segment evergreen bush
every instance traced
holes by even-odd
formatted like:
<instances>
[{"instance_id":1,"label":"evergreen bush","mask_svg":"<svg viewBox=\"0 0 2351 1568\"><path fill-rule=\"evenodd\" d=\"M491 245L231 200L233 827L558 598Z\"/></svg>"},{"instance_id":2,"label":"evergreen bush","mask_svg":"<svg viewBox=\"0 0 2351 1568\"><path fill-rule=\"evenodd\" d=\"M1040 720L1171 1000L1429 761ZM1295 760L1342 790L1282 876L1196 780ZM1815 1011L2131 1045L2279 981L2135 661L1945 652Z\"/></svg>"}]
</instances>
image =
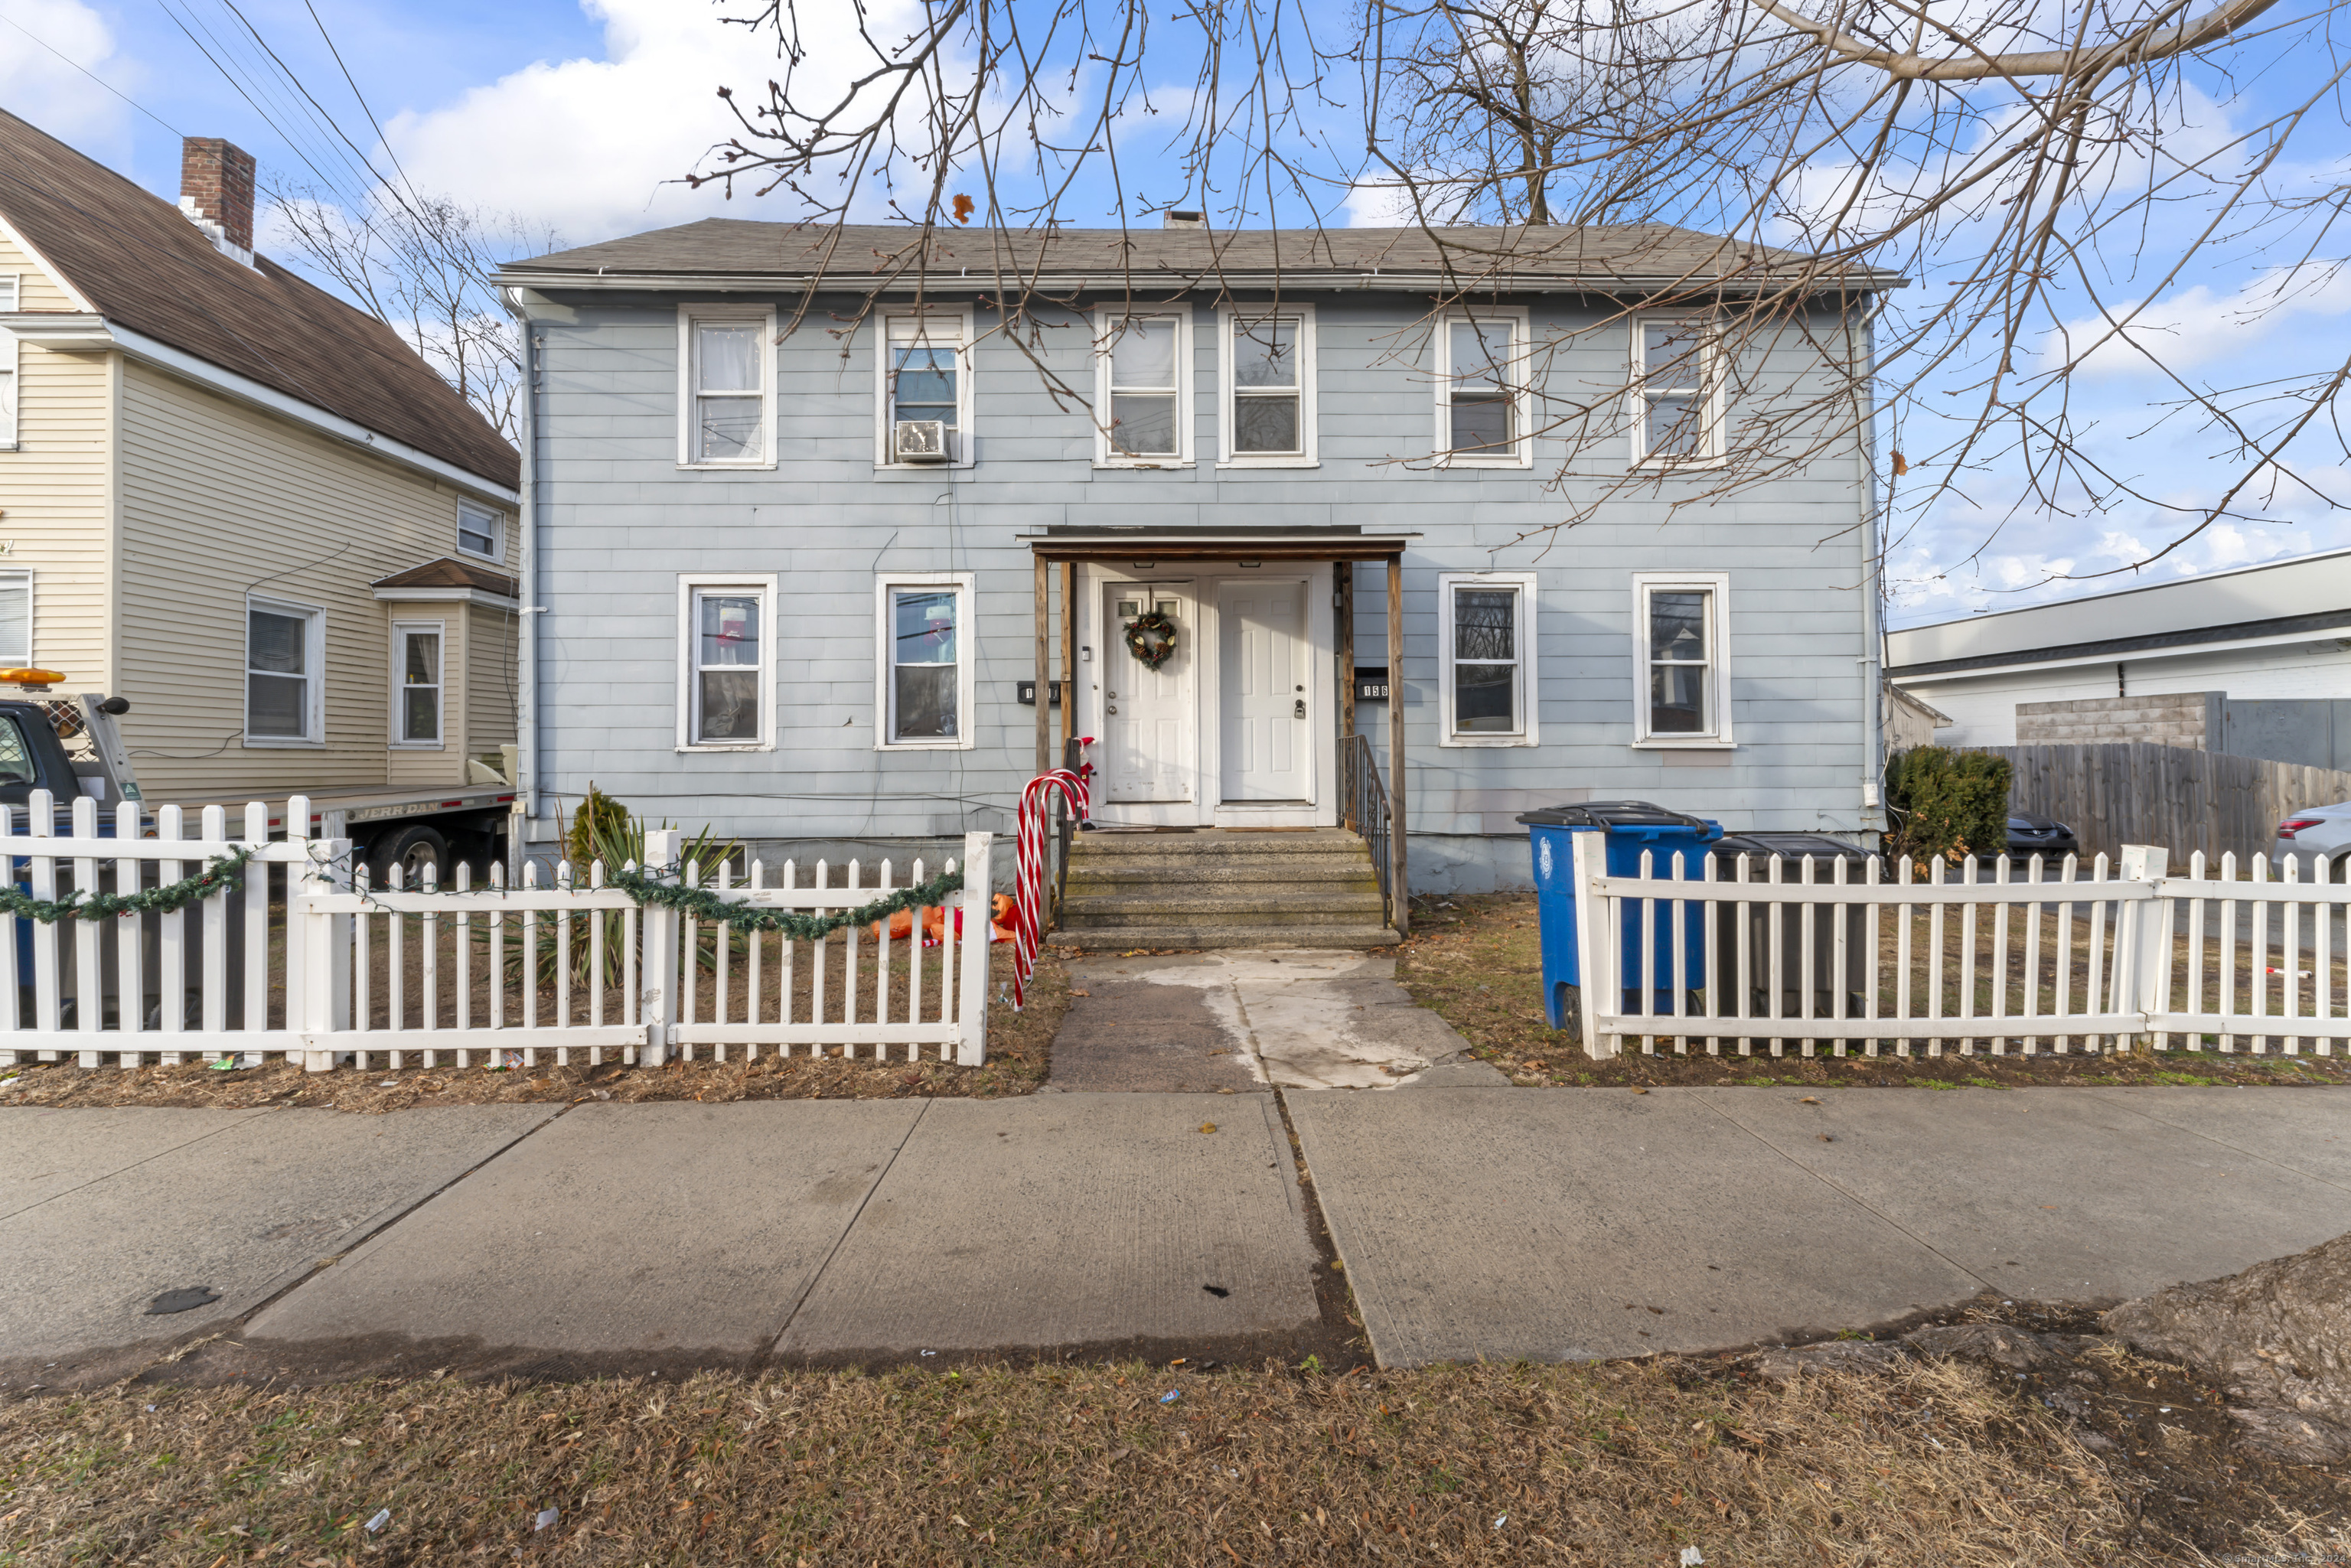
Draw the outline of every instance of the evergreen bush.
<instances>
[{"instance_id":1,"label":"evergreen bush","mask_svg":"<svg viewBox=\"0 0 2351 1568\"><path fill-rule=\"evenodd\" d=\"M1921 871L1933 859L1956 865L1970 855L2006 852L2011 765L2006 758L1987 752L1961 751L1928 747L1897 753L1888 758L1886 774L1886 797L1894 826L1888 840L1888 858L1896 863L1907 854Z\"/></svg>"}]
</instances>

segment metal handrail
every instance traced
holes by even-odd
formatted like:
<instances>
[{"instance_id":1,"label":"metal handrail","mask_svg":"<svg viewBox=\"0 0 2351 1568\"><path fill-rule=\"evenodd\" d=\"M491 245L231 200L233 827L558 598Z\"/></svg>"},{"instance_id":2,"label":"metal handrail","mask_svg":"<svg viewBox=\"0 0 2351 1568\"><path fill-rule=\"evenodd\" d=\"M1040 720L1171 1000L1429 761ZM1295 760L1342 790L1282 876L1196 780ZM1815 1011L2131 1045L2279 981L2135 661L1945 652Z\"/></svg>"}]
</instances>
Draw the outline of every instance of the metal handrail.
<instances>
[{"instance_id":1,"label":"metal handrail","mask_svg":"<svg viewBox=\"0 0 2351 1568\"><path fill-rule=\"evenodd\" d=\"M1382 898L1384 923L1393 927L1396 923L1396 894L1391 883L1390 836L1392 826L1389 800L1369 737L1359 733L1340 737L1339 752L1343 825L1367 839Z\"/></svg>"}]
</instances>

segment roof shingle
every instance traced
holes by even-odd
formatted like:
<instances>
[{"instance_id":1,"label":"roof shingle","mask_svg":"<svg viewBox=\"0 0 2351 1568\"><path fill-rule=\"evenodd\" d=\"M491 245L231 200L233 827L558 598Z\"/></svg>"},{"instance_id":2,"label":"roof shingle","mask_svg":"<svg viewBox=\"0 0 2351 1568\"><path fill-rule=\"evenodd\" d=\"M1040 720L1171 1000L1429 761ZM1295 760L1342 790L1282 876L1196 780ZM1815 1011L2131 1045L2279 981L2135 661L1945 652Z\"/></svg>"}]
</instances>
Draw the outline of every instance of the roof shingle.
<instances>
[{"instance_id":1,"label":"roof shingle","mask_svg":"<svg viewBox=\"0 0 2351 1568\"><path fill-rule=\"evenodd\" d=\"M465 400L381 321L334 298L263 256L251 268L221 253L176 207L0 109L0 214L109 320L397 440L507 490L519 484L519 456Z\"/></svg>"}]
</instances>

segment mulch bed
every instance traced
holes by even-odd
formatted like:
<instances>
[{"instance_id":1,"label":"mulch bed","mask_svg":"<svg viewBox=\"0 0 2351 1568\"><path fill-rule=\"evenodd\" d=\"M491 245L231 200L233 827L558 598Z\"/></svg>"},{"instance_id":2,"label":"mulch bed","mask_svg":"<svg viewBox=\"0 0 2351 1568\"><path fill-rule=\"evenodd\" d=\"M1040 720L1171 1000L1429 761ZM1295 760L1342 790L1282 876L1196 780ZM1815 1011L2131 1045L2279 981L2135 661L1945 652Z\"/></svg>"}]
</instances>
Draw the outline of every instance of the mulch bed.
<instances>
[{"instance_id":1,"label":"mulch bed","mask_svg":"<svg viewBox=\"0 0 2351 1568\"><path fill-rule=\"evenodd\" d=\"M276 1057L256 1067L222 1072L204 1065L82 1068L69 1061L0 1069L0 1104L88 1107L141 1105L225 1108L308 1105L371 1114L434 1105L566 1102L583 1100L720 1102L807 1098L996 1097L1030 1093L1046 1079L1050 1041L1070 1005L1066 969L1057 955L1040 951L1024 1009L1014 1012L1005 994L1011 975L1009 948L1001 943L992 952L987 1063L974 1070L930 1060L909 1064L901 1047L888 1062L827 1055L778 1058L769 1048L755 1061L743 1061L741 1048L729 1048L730 1061L712 1061L705 1046L695 1061L674 1061L656 1070L620 1064L585 1065L585 1050L574 1049L572 1065L556 1067L552 1050L538 1051L538 1066L493 1071L481 1051L467 1070L456 1070L444 1051L442 1067L309 1073Z\"/></svg>"},{"instance_id":2,"label":"mulch bed","mask_svg":"<svg viewBox=\"0 0 2351 1568\"><path fill-rule=\"evenodd\" d=\"M1468 1040L1475 1055L1507 1071L1520 1086L1822 1085L1931 1088L2152 1084L2324 1085L2351 1082L2351 1058L2182 1051L2135 1055L1959 1053L1833 1057L1802 1057L1792 1039L1777 1058L1760 1041L1753 1055L1627 1054L1607 1061L1593 1061L1564 1032L1550 1030L1544 1022L1538 915L1533 894L1489 894L1415 899L1413 936L1397 950L1397 978L1418 1003L1440 1014Z\"/></svg>"}]
</instances>

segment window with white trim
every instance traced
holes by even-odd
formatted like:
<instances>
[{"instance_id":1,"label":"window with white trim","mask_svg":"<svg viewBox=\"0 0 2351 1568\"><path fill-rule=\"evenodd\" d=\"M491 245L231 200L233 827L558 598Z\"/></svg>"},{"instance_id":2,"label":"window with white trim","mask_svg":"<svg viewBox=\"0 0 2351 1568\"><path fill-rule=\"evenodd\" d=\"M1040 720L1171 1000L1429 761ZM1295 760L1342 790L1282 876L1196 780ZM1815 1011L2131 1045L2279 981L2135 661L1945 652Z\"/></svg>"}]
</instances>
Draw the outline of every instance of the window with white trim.
<instances>
[{"instance_id":1,"label":"window with white trim","mask_svg":"<svg viewBox=\"0 0 2351 1568\"><path fill-rule=\"evenodd\" d=\"M1634 378L1636 391L1633 447L1635 465L1663 467L1710 463L1721 457L1718 373L1719 333L1706 323L1644 317L1635 319Z\"/></svg>"},{"instance_id":2,"label":"window with white trim","mask_svg":"<svg viewBox=\"0 0 2351 1568\"><path fill-rule=\"evenodd\" d=\"M437 622L397 623L393 626L394 711L392 745L396 747L437 748L443 746L444 640L444 624Z\"/></svg>"},{"instance_id":3,"label":"window with white trim","mask_svg":"<svg viewBox=\"0 0 2351 1568\"><path fill-rule=\"evenodd\" d=\"M967 466L972 455L969 441L972 413L971 323L968 312L948 310L884 319L878 406L877 464L886 466L915 467L932 465L898 459L894 426L900 422L938 422L944 426L948 464Z\"/></svg>"},{"instance_id":4,"label":"window with white trim","mask_svg":"<svg viewBox=\"0 0 2351 1568\"><path fill-rule=\"evenodd\" d=\"M457 548L462 552L495 561L503 559L505 520L503 513L462 497L457 504Z\"/></svg>"},{"instance_id":5,"label":"window with white trim","mask_svg":"<svg viewBox=\"0 0 2351 1568\"><path fill-rule=\"evenodd\" d=\"M914 573L877 580L877 745L883 749L942 748L968 749L975 745L974 576L969 573Z\"/></svg>"},{"instance_id":6,"label":"window with white trim","mask_svg":"<svg viewBox=\"0 0 2351 1568\"><path fill-rule=\"evenodd\" d=\"M1450 746L1532 746L1538 742L1535 650L1536 575L1531 571L1447 573L1439 574L1441 744Z\"/></svg>"},{"instance_id":7,"label":"window with white trim","mask_svg":"<svg viewBox=\"0 0 2351 1568\"><path fill-rule=\"evenodd\" d=\"M1635 744L1658 747L1727 746L1732 742L1728 643L1728 573L1635 573L1634 594Z\"/></svg>"},{"instance_id":8,"label":"window with white trim","mask_svg":"<svg viewBox=\"0 0 2351 1568\"><path fill-rule=\"evenodd\" d=\"M1523 466L1531 461L1528 316L1523 309L1496 308L1448 313L1439 319L1436 444L1442 463L1448 466Z\"/></svg>"},{"instance_id":9,"label":"window with white trim","mask_svg":"<svg viewBox=\"0 0 2351 1568\"><path fill-rule=\"evenodd\" d=\"M681 431L679 464L691 467L772 467L773 430L772 365L773 312L686 307L680 309Z\"/></svg>"},{"instance_id":10,"label":"window with white trim","mask_svg":"<svg viewBox=\"0 0 2351 1568\"><path fill-rule=\"evenodd\" d=\"M11 448L18 444L18 343L12 332L0 328L0 448ZM19 308L20 289L18 275L0 273L0 311L13 312Z\"/></svg>"},{"instance_id":11,"label":"window with white trim","mask_svg":"<svg viewBox=\"0 0 2351 1568\"><path fill-rule=\"evenodd\" d=\"M1314 319L1311 306L1261 313L1250 307L1227 307L1219 311L1219 377L1223 393L1219 463L1227 466L1313 466L1316 456Z\"/></svg>"},{"instance_id":12,"label":"window with white trim","mask_svg":"<svg viewBox=\"0 0 2351 1568\"><path fill-rule=\"evenodd\" d=\"M324 738L321 681L323 667L323 612L315 607L256 598L248 600L245 744L249 747L318 744Z\"/></svg>"},{"instance_id":13,"label":"window with white trim","mask_svg":"<svg viewBox=\"0 0 2351 1568\"><path fill-rule=\"evenodd\" d=\"M1164 466L1192 462L1191 344L1189 317L1180 314L1133 314L1106 307L1097 316L1097 464L1113 466Z\"/></svg>"},{"instance_id":14,"label":"window with white trim","mask_svg":"<svg viewBox=\"0 0 2351 1568\"><path fill-rule=\"evenodd\" d=\"M22 667L33 664L32 636L32 575L28 572L0 572L0 666Z\"/></svg>"},{"instance_id":15,"label":"window with white trim","mask_svg":"<svg viewBox=\"0 0 2351 1568\"><path fill-rule=\"evenodd\" d=\"M768 723L775 706L772 611L775 590L773 577L680 579L681 674L679 747L683 749L762 749L772 744Z\"/></svg>"}]
</instances>

